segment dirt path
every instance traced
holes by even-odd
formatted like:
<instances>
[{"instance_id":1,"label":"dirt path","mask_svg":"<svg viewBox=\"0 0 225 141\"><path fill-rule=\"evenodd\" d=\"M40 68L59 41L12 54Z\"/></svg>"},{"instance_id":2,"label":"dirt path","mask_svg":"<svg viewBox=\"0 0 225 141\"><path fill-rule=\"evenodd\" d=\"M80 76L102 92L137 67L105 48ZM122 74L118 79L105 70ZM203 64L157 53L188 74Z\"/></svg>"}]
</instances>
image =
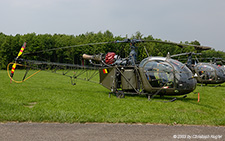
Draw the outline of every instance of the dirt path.
<instances>
[{"instance_id":1,"label":"dirt path","mask_svg":"<svg viewBox=\"0 0 225 141\"><path fill-rule=\"evenodd\" d=\"M73 124L46 123L45 123L0 123L0 141L29 141L33 140L37 141L41 140L54 141L63 141L72 140L81 141L94 140L98 141L119 140L135 141L137 140L141 141L150 140L161 140L165 141L178 140L188 140L192 139L199 140L225 140L225 127L205 126L184 126L152 125L127 124L115 124L93 123L81 124L77 123Z\"/></svg>"}]
</instances>

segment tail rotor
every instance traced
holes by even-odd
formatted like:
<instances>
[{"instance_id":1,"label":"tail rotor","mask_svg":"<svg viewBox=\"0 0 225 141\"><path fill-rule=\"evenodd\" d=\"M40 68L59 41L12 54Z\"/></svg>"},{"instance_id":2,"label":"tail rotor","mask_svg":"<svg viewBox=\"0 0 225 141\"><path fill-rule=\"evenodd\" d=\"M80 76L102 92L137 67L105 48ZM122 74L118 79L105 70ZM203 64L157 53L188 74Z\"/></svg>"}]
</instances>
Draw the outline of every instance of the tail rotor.
<instances>
[{"instance_id":1,"label":"tail rotor","mask_svg":"<svg viewBox=\"0 0 225 141\"><path fill-rule=\"evenodd\" d=\"M11 81L12 83L12 79L17 65L17 61L18 59L22 54L26 46L26 41L21 48L16 58L15 57L15 62L13 64L10 75Z\"/></svg>"}]
</instances>

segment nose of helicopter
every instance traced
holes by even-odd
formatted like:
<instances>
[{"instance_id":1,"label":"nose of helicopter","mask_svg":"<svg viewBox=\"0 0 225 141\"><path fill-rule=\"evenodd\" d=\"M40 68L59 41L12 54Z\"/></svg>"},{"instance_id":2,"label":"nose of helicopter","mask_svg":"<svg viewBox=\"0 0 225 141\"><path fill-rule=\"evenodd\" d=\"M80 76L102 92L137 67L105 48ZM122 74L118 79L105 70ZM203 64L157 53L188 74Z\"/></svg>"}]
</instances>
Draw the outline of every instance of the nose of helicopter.
<instances>
[{"instance_id":1,"label":"nose of helicopter","mask_svg":"<svg viewBox=\"0 0 225 141\"><path fill-rule=\"evenodd\" d=\"M180 93L184 94L192 92L194 90L195 90L197 84L197 80L195 78L191 77L188 78L185 74L181 74L180 76L181 76L179 80L178 81L177 88L179 92Z\"/></svg>"},{"instance_id":2,"label":"nose of helicopter","mask_svg":"<svg viewBox=\"0 0 225 141\"><path fill-rule=\"evenodd\" d=\"M223 74L218 75L218 81L221 81L219 82L224 83L225 81L225 73Z\"/></svg>"}]
</instances>

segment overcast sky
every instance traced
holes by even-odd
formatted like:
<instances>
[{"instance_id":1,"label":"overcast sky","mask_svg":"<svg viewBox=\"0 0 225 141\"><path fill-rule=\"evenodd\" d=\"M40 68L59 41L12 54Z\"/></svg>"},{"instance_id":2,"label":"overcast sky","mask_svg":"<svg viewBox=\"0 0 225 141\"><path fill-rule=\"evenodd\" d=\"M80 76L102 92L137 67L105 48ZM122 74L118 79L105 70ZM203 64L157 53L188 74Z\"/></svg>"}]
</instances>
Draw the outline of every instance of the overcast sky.
<instances>
[{"instance_id":1,"label":"overcast sky","mask_svg":"<svg viewBox=\"0 0 225 141\"><path fill-rule=\"evenodd\" d=\"M38 34L43 34L47 33L52 34L56 33L61 34L77 35L89 32L103 32L107 30L111 31L115 36L130 37L138 31L139 31L145 36L151 35L155 38L159 38L163 40L167 40L175 42L186 41L191 41L198 40L203 45L212 47L218 50L225 51L225 0L0 0L0 31L8 35L25 34L34 32Z\"/></svg>"}]
</instances>

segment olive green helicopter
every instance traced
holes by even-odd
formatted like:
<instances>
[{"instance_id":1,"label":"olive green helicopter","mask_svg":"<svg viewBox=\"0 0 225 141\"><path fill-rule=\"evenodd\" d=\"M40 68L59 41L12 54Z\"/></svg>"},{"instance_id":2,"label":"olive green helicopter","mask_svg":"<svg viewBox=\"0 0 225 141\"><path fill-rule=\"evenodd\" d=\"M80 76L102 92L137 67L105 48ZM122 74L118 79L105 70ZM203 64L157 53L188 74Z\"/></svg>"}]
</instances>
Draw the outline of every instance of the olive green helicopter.
<instances>
[{"instance_id":1,"label":"olive green helicopter","mask_svg":"<svg viewBox=\"0 0 225 141\"><path fill-rule=\"evenodd\" d=\"M171 59L169 53L167 57L149 56L144 59L139 63L137 61L137 56L138 48L136 45L137 43L154 42L152 43L169 44L176 45L182 47L192 46L197 49L204 50L211 49L210 47L187 44L185 44L153 40L127 39L120 41L103 42L97 43L92 43L70 46L58 48L54 48L38 51L25 53L22 55L36 55L45 52L65 49L70 48L90 46L96 45L119 44L130 44L130 52L128 57L122 58L118 55L113 52L109 52L105 54L97 54L91 55L83 54L83 59L88 60L91 66L83 65L50 62L24 59L20 57L25 49L26 43L24 44L14 62L8 64L7 68L9 77L11 81L18 83L24 82L32 76L43 70L47 70L56 73L61 74L70 78L71 78L71 83L75 86L77 78L78 79L84 80L92 82L95 76L99 75L99 84L110 90L109 96L114 93L117 97L121 98L125 97L125 94L147 95L148 99L156 95L166 95L170 96L181 95L185 95L195 90L197 82L193 75L191 70L184 64L177 60ZM22 66L26 68L26 73L21 81L17 81L13 79L13 77L16 66ZM28 77L27 74L30 69L35 69L38 71ZM147 55L148 53L145 47L146 53ZM173 102L176 98L172 100ZM11 68L11 72L9 71Z\"/></svg>"}]
</instances>

